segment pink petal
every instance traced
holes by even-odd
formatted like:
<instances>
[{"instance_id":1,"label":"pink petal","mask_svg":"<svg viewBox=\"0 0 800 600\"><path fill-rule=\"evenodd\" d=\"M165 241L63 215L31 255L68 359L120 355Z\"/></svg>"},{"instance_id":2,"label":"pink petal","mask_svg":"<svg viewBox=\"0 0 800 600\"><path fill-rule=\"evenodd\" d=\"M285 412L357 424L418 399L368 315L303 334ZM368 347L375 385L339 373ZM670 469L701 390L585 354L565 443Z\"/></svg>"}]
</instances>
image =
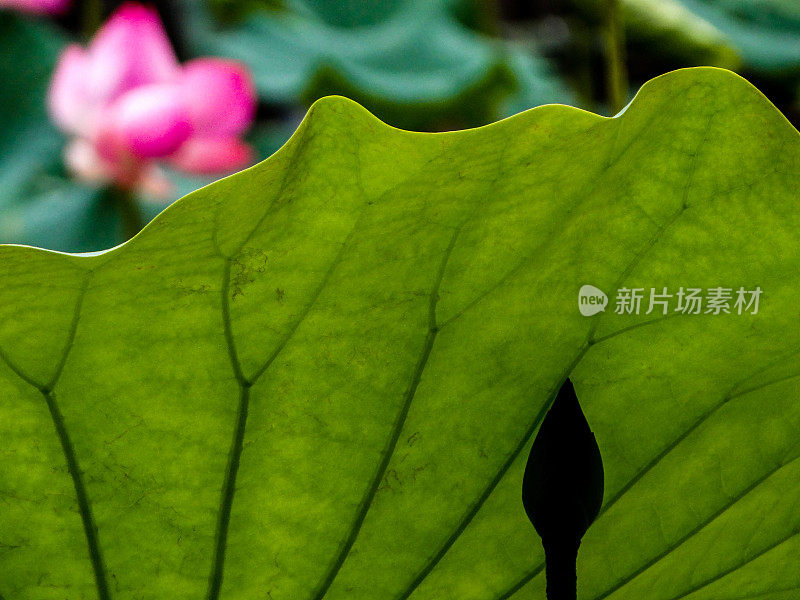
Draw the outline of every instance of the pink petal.
<instances>
[{"instance_id":1,"label":"pink petal","mask_svg":"<svg viewBox=\"0 0 800 600\"><path fill-rule=\"evenodd\" d=\"M213 58L202 58L185 63L181 81L189 108L191 119L196 131L211 136L234 136L246 130L252 123L256 108L256 94L254 85L247 67L235 61Z\"/></svg>"},{"instance_id":2,"label":"pink petal","mask_svg":"<svg viewBox=\"0 0 800 600\"><path fill-rule=\"evenodd\" d=\"M76 138L68 144L65 150L64 157L67 168L80 179L92 183L109 183L113 178L113 171L107 163L99 156L91 143L87 140L80 138Z\"/></svg>"},{"instance_id":3,"label":"pink petal","mask_svg":"<svg viewBox=\"0 0 800 600\"><path fill-rule=\"evenodd\" d=\"M48 108L53 119L59 127L68 132L75 133L88 133L86 119L90 109L85 83L86 74L88 63L86 53L79 45L74 44L67 47L61 55L52 78L48 95Z\"/></svg>"},{"instance_id":4,"label":"pink petal","mask_svg":"<svg viewBox=\"0 0 800 600\"><path fill-rule=\"evenodd\" d=\"M228 137L214 138L192 137L173 155L171 162L179 169L196 174L216 174L236 171L251 164L254 159L254 151L249 145L234 137Z\"/></svg>"},{"instance_id":5,"label":"pink petal","mask_svg":"<svg viewBox=\"0 0 800 600\"><path fill-rule=\"evenodd\" d=\"M64 12L71 3L71 0L0 0L0 8L11 8L26 12L37 14L60 14Z\"/></svg>"},{"instance_id":6,"label":"pink petal","mask_svg":"<svg viewBox=\"0 0 800 600\"><path fill-rule=\"evenodd\" d=\"M118 9L102 27L90 45L91 70L89 76L89 84L93 97L99 102L111 102L130 89L143 85L173 81L179 77L180 67L158 15L154 9L130 1Z\"/></svg>"},{"instance_id":7,"label":"pink petal","mask_svg":"<svg viewBox=\"0 0 800 600\"><path fill-rule=\"evenodd\" d=\"M154 84L140 87L125 94L112 106L105 118L104 135L114 143L121 143L135 157L142 158L165 157L176 151L192 133L192 127L189 121L187 109L179 86L167 84Z\"/></svg>"}]
</instances>

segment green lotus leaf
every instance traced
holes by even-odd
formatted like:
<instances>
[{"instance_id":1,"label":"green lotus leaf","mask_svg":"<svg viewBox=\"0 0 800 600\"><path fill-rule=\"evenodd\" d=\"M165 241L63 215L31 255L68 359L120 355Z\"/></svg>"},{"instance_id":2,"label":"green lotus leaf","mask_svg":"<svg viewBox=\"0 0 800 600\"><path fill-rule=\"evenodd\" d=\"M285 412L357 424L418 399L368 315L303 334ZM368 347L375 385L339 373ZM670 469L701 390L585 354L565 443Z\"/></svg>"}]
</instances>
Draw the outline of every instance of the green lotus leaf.
<instances>
[{"instance_id":1,"label":"green lotus leaf","mask_svg":"<svg viewBox=\"0 0 800 600\"><path fill-rule=\"evenodd\" d=\"M800 71L800 6L792 0L758 0L747 2L734 0L621 0L631 40L657 46L661 52L695 64L707 64L730 68L743 68L749 71L796 80ZM576 6L597 18L603 12L605 4L597 0L571 0Z\"/></svg>"},{"instance_id":2,"label":"green lotus leaf","mask_svg":"<svg viewBox=\"0 0 800 600\"><path fill-rule=\"evenodd\" d=\"M503 115L546 103L571 101L572 95L552 73L549 63L541 56L506 42L493 39L468 29L457 20L450 2L431 2L413 0L373 3L294 0L282 11L258 11L249 15L239 26L214 29L200 2L183 2L184 31L195 53L209 53L240 59L252 69L261 98L270 103L291 105L311 101L328 94L343 94L364 104L393 125L417 128L439 128L454 123L483 124Z\"/></svg>"},{"instance_id":3,"label":"green lotus leaf","mask_svg":"<svg viewBox=\"0 0 800 600\"><path fill-rule=\"evenodd\" d=\"M601 513L584 538L577 561L580 599L796 599L800 583L800 443L798 288L800 284L799 134L755 88L731 72L705 68L673 72L646 84L624 113L610 119L560 105L543 106L483 128L439 134L412 133L389 128L350 100L334 97L316 102L292 139L266 162L193 193L169 207L129 243L107 252L81 257L10 245L0 248L0 593L6 600L261 599L544 599L543 552L521 504L521 481L532 439L562 381L571 378L603 456L606 492ZM674 309L618 313L619 289L762 289L758 311L688 314ZM610 296L605 310L588 317L579 312L578 290L589 283Z\"/></svg>"},{"instance_id":4,"label":"green lotus leaf","mask_svg":"<svg viewBox=\"0 0 800 600\"><path fill-rule=\"evenodd\" d=\"M800 72L800 5L789 0L761 0L745 3L728 0L717 1L703 0L680 0L686 8L718 29L740 53L746 66L752 69L778 75L790 74L796 78Z\"/></svg>"}]
</instances>

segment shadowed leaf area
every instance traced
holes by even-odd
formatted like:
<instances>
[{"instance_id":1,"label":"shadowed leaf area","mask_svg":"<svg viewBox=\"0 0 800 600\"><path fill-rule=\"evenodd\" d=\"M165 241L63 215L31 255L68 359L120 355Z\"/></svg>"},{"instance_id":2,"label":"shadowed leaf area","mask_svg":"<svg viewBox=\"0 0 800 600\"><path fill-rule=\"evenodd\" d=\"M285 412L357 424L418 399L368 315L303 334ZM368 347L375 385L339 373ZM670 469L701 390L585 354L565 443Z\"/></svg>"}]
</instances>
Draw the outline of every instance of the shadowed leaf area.
<instances>
[{"instance_id":1,"label":"shadowed leaf area","mask_svg":"<svg viewBox=\"0 0 800 600\"><path fill-rule=\"evenodd\" d=\"M122 599L544 599L544 553L519 499L523 472L534 436L557 391L569 376L600 447L606 476L603 507L583 539L577 565L579 599L705 600L796 597L800 583L800 511L798 315L800 146L797 132L755 88L727 71L700 69L675 72L648 83L622 115L611 120L565 106L544 106L481 129L438 134L408 133L387 127L353 102L336 97L318 101L288 144L262 164L202 189L173 204L132 241L105 254L79 257L8 245L0 250L0 594L7 600ZM763 289L758 314L614 313L615 289L665 287ZM576 292L589 283L612 298L604 313L582 317Z\"/></svg>"}]
</instances>

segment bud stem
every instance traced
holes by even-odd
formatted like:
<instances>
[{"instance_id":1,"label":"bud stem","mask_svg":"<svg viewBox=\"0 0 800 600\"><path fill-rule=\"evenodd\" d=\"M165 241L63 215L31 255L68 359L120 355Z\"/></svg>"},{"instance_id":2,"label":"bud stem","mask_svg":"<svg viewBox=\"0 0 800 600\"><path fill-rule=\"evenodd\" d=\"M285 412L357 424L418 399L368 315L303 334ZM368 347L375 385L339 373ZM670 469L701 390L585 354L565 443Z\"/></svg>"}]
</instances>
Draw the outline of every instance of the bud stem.
<instances>
[{"instance_id":1,"label":"bud stem","mask_svg":"<svg viewBox=\"0 0 800 600\"><path fill-rule=\"evenodd\" d=\"M542 541L545 551L546 573L546 591L548 600L577 600L577 578L576 569L577 557L580 541L564 539Z\"/></svg>"},{"instance_id":2,"label":"bud stem","mask_svg":"<svg viewBox=\"0 0 800 600\"><path fill-rule=\"evenodd\" d=\"M120 216L125 241L132 238L143 228L144 224L142 216L133 192L128 189L115 187L110 190Z\"/></svg>"}]
</instances>

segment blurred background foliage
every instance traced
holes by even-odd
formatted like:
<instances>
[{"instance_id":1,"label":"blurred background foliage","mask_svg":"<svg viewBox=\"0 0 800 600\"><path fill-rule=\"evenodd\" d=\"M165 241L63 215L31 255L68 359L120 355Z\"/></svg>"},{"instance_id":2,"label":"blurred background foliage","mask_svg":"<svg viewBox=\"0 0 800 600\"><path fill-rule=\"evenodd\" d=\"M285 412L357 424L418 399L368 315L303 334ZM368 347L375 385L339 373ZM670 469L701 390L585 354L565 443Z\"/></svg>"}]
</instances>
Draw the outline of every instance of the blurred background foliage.
<instances>
[{"instance_id":1,"label":"blurred background foliage","mask_svg":"<svg viewBox=\"0 0 800 600\"><path fill-rule=\"evenodd\" d=\"M353 98L390 124L409 129L436 131L479 126L544 103L567 103L607 115L615 112L614 85L624 104L641 83L664 72L685 66L710 65L734 69L759 87L797 127L800 116L800 2L793 0L166 0L147 3L157 8L180 60L209 55L238 59L251 69L259 97L257 121L247 137L263 160L287 139L310 104L322 95L341 94ZM96 251L125 241L124 220L110 190L78 183L64 169L62 155L65 139L50 122L44 105L50 78L61 50L71 41L86 42L98 25L122 3L113 1L75 0L67 13L55 18L0 11L0 242L31 244L64 251ZM170 199L136 198L142 220L146 222L173 200L209 182L205 179L169 172L175 188ZM624 51L613 55L614 40Z\"/></svg>"}]
</instances>

